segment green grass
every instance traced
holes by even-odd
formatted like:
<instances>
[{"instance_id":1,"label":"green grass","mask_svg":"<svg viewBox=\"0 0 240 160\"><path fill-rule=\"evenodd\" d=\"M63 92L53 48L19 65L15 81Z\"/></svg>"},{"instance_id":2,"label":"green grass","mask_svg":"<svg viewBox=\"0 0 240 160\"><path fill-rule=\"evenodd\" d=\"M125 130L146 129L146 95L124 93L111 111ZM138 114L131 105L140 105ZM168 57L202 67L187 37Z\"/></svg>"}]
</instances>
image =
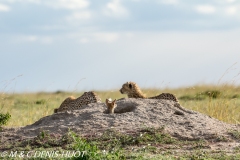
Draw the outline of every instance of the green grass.
<instances>
[{"instance_id":1,"label":"green grass","mask_svg":"<svg viewBox=\"0 0 240 160\"><path fill-rule=\"evenodd\" d=\"M71 159L86 160L119 159L126 159L121 149L115 150L102 150L95 144L91 142L88 142L86 138L81 137L73 132L70 131L64 135L61 135L50 133L46 131L41 131L38 136L32 139L19 141L17 142L10 142L1 146L0 145L0 150L9 151L8 153L12 152L14 153L19 151L23 151L26 153L30 152L43 152L41 151L52 153L50 152L57 151L58 151L58 159L62 156L62 159ZM55 156L54 154L50 154L50 158L46 154L34 159L51 159ZM78 152L76 157L72 156L68 156L72 158L66 158L68 155L64 158L65 157L60 155L66 155L67 152L73 153L74 152ZM34 153L33 153L32 158L33 160L34 158ZM20 158L17 155L16 158ZM9 157L4 157L7 158L12 159Z\"/></svg>"},{"instance_id":2,"label":"green grass","mask_svg":"<svg viewBox=\"0 0 240 160\"><path fill-rule=\"evenodd\" d=\"M153 160L163 159L172 160L179 159L183 160L194 159L240 159L240 152L239 147L236 147L234 151L230 154L219 150L212 151L209 147L209 142L201 140L195 141L178 140L163 132L163 128L142 128L141 130L137 130L129 135L124 134L111 129L106 131L99 137L82 137L70 131L64 135L53 134L46 131L40 132L38 136L30 140L16 141L18 142L11 141L7 144L1 145L0 150L11 151L36 151L46 151L44 152L58 151L60 155L69 151L81 152L81 157L73 157L67 159L94 160L99 160L103 159L108 160L123 160L127 159L144 160L152 159ZM238 137L240 133L233 133Z\"/></svg>"},{"instance_id":3,"label":"green grass","mask_svg":"<svg viewBox=\"0 0 240 160\"><path fill-rule=\"evenodd\" d=\"M101 137L93 138L92 137L91 142L96 142L97 145L102 149L104 149L109 150L122 148L126 146L136 146L134 145L143 146L148 146L153 145L153 146L159 143L164 144L171 144L176 143L176 139L172 138L170 135L163 133L163 129L165 128L156 128L158 129L150 128L145 128L138 131L134 131L136 132L131 135L128 135L120 133L112 129L108 130L105 131Z\"/></svg>"},{"instance_id":4,"label":"green grass","mask_svg":"<svg viewBox=\"0 0 240 160\"><path fill-rule=\"evenodd\" d=\"M201 86L186 87L175 89L159 89L155 88L149 89L143 89L143 92L147 94L147 96L152 96L160 94L165 92L172 93L176 95L180 101L181 105L185 107L208 115L223 121L226 122L235 124L240 122L240 103L240 86L226 85L219 86L209 85L203 85ZM12 127L15 126L23 126L31 124L43 117L49 115L53 114L53 109L58 108L63 100L69 96L73 96L78 97L82 95L82 92L76 93L71 93L58 91L54 93L32 93L10 94L0 93L0 113L11 113L11 118L7 125ZM101 98L104 103L106 98L118 99L121 98L126 97L126 95L122 95L118 90L111 91L96 91Z\"/></svg>"}]
</instances>

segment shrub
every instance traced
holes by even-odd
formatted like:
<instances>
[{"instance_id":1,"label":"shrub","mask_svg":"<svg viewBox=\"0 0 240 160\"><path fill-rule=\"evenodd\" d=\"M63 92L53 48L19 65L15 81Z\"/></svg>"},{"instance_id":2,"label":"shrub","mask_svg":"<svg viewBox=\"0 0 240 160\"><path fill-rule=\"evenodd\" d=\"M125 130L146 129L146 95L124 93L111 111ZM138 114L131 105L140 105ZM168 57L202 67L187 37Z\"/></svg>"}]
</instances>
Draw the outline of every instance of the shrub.
<instances>
[{"instance_id":1,"label":"shrub","mask_svg":"<svg viewBox=\"0 0 240 160\"><path fill-rule=\"evenodd\" d=\"M205 91L204 94L209 96L211 98L215 99L220 97L221 93L222 92L215 90L211 90L213 91Z\"/></svg>"},{"instance_id":2,"label":"shrub","mask_svg":"<svg viewBox=\"0 0 240 160\"><path fill-rule=\"evenodd\" d=\"M186 100L184 101L193 100L195 99L194 96L188 95L184 95L178 98L181 100Z\"/></svg>"},{"instance_id":3,"label":"shrub","mask_svg":"<svg viewBox=\"0 0 240 160\"><path fill-rule=\"evenodd\" d=\"M230 98L240 98L240 95L239 94L235 94Z\"/></svg>"},{"instance_id":4,"label":"shrub","mask_svg":"<svg viewBox=\"0 0 240 160\"><path fill-rule=\"evenodd\" d=\"M0 130L2 126L7 124L7 123L9 120L11 116L9 113L4 114L0 113Z\"/></svg>"},{"instance_id":5,"label":"shrub","mask_svg":"<svg viewBox=\"0 0 240 160\"><path fill-rule=\"evenodd\" d=\"M203 100L207 98L207 95L201 93L197 93L195 99L196 100Z\"/></svg>"},{"instance_id":6,"label":"shrub","mask_svg":"<svg viewBox=\"0 0 240 160\"><path fill-rule=\"evenodd\" d=\"M46 104L46 100L42 99L40 100L38 100L34 103L39 105L43 104Z\"/></svg>"},{"instance_id":7,"label":"shrub","mask_svg":"<svg viewBox=\"0 0 240 160\"><path fill-rule=\"evenodd\" d=\"M181 100L187 101L194 100L202 100L206 99L206 95L201 93L199 93L195 95L184 95L178 98Z\"/></svg>"}]
</instances>

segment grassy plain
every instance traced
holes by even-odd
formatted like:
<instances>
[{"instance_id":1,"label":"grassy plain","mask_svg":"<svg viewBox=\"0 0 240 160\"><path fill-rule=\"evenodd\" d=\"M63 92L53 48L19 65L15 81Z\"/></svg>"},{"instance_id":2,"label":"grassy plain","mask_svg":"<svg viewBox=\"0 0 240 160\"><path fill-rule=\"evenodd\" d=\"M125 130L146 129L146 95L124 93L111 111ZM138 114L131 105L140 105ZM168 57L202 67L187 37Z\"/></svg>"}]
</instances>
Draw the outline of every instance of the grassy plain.
<instances>
[{"instance_id":1,"label":"grassy plain","mask_svg":"<svg viewBox=\"0 0 240 160\"><path fill-rule=\"evenodd\" d=\"M200 86L185 87L174 89L169 89L167 88L163 89L153 88L143 89L143 92L147 94L147 96L153 96L162 93L166 92L175 94L178 98L182 106L208 115L218 119L226 122L235 124L240 123L240 86L228 85L198 85ZM62 101L67 97L71 95L77 97L81 96L84 92L72 92L74 93L58 91L57 92L51 93L42 92L36 93L30 93L12 94L0 93L0 113L5 113L9 112L12 116L7 126L13 127L14 126L23 126L34 123L36 121L45 116L53 114L53 109L59 107ZM121 98L126 97L126 95L122 95L117 89L110 91L95 91L101 98L104 103L106 98L118 99Z\"/></svg>"}]
</instances>

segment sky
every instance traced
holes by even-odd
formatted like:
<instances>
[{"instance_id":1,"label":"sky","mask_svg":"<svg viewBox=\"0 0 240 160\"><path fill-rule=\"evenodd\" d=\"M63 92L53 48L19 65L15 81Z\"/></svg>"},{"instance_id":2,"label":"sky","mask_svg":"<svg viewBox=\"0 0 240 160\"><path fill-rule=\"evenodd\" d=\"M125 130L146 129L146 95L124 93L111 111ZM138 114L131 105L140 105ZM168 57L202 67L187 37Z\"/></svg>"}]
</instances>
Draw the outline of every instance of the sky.
<instances>
[{"instance_id":1,"label":"sky","mask_svg":"<svg viewBox=\"0 0 240 160\"><path fill-rule=\"evenodd\" d=\"M0 92L37 92L42 91L53 92L58 90L69 91L108 90L116 90L121 88L122 84L128 81L133 81L143 88L153 87L160 88L172 88L202 84L215 84L226 83L240 84L240 1L234 0L203 0L199 1L185 0L103 0L99 1L89 0L0 0Z\"/></svg>"}]
</instances>

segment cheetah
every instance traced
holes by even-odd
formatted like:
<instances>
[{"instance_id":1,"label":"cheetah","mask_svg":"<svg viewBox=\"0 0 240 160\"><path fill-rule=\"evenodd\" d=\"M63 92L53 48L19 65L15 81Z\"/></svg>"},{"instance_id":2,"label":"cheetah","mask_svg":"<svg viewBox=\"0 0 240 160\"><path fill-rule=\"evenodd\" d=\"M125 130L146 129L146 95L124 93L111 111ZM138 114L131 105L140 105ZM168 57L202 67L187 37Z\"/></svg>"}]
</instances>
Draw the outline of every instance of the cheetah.
<instances>
[{"instance_id":1,"label":"cheetah","mask_svg":"<svg viewBox=\"0 0 240 160\"><path fill-rule=\"evenodd\" d=\"M88 92L83 92L85 93L81 96L77 98L76 98L72 96L69 97L65 99L62 103L59 108L54 109L54 113L62 112L68 110L74 110L78 109L84 105L86 105L92 103L101 103L101 101L100 97L97 96L94 92L90 91Z\"/></svg>"},{"instance_id":2,"label":"cheetah","mask_svg":"<svg viewBox=\"0 0 240 160\"><path fill-rule=\"evenodd\" d=\"M114 113L114 108L117 107L116 100L116 99L113 101L109 98L110 99L106 99L107 113L112 114Z\"/></svg>"},{"instance_id":3,"label":"cheetah","mask_svg":"<svg viewBox=\"0 0 240 160\"><path fill-rule=\"evenodd\" d=\"M148 97L144 94L143 94L141 90L135 82L127 82L123 84L121 89L120 90L121 94L127 94L128 96L128 98L135 98L152 99L159 99L170 100L175 102L174 107L176 107L181 110L188 113L192 114L196 113L196 112L188 110L182 107L179 102L175 95L174 95L170 93L163 93L159 95L152 97ZM177 114L182 114L181 112L177 112Z\"/></svg>"},{"instance_id":4,"label":"cheetah","mask_svg":"<svg viewBox=\"0 0 240 160\"><path fill-rule=\"evenodd\" d=\"M59 108L55 108L54 111L54 113L60 112L62 110L63 112L64 108L68 108L65 106L67 106L71 103L75 103L74 102L76 98L72 96L71 96L67 98L62 102L62 103Z\"/></svg>"}]
</instances>

